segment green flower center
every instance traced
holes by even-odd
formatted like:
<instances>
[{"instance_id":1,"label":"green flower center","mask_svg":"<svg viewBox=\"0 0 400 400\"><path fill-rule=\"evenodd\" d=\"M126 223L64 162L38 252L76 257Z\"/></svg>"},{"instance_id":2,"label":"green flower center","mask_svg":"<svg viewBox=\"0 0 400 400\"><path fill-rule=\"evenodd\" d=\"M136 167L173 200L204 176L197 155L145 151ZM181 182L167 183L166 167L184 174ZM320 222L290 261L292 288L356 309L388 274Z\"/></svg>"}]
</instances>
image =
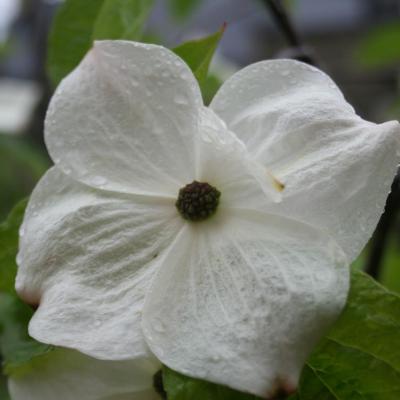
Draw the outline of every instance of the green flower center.
<instances>
[{"instance_id":1,"label":"green flower center","mask_svg":"<svg viewBox=\"0 0 400 400\"><path fill-rule=\"evenodd\" d=\"M217 210L221 194L216 188L205 182L192 181L193 182L181 188L175 205L183 218L192 221L199 221L204 220L215 214L216 210Z\"/></svg>"}]
</instances>

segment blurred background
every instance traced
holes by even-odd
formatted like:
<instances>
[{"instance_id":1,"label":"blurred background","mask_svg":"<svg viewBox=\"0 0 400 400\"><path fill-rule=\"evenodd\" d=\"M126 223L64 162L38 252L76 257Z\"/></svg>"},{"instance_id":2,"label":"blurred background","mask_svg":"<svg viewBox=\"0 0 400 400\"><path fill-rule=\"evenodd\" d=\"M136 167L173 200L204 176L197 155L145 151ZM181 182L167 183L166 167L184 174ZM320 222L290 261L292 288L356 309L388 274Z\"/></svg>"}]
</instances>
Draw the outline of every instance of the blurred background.
<instances>
[{"instance_id":1,"label":"blurred background","mask_svg":"<svg viewBox=\"0 0 400 400\"><path fill-rule=\"evenodd\" d=\"M206 101L211 99L219 84L240 67L262 59L292 57L314 63L333 77L349 101L363 118L376 122L392 119L400 119L400 0L302 0L274 1L278 8L271 6L273 2L261 0L159 0L147 26L147 40L170 46L215 32L226 22L227 28L212 66ZM52 20L63 0L0 0L0 220L3 220L15 203L28 195L41 175L51 164L43 144L43 119L53 89L46 76L46 55L47 39ZM368 247L356 262L357 267L364 268L389 288L400 293L400 231L399 216L400 200L398 180L395 180L385 213Z\"/></svg>"}]
</instances>

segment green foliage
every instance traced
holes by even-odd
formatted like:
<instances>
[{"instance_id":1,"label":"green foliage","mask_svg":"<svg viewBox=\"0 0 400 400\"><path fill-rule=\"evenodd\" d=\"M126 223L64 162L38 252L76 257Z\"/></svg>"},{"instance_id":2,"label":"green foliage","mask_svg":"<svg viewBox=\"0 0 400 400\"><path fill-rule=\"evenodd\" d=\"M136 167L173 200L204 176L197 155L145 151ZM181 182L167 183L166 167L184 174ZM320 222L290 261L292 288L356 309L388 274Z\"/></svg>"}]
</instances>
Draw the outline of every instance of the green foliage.
<instances>
[{"instance_id":1,"label":"green foliage","mask_svg":"<svg viewBox=\"0 0 400 400\"><path fill-rule=\"evenodd\" d=\"M52 347L38 342L31 338L28 334L27 330L28 324L33 314L33 309L24 303L14 295L0 294L0 350L5 363L5 371L7 375L20 375L30 370L38 360L38 357L41 357L51 351Z\"/></svg>"},{"instance_id":2,"label":"green foliage","mask_svg":"<svg viewBox=\"0 0 400 400\"><path fill-rule=\"evenodd\" d=\"M252 395L238 392L229 388L205 381L192 378L182 375L164 366L163 369L163 380L164 388L168 396L168 400L228 400L255 400L259 398Z\"/></svg>"},{"instance_id":3,"label":"green foliage","mask_svg":"<svg viewBox=\"0 0 400 400\"><path fill-rule=\"evenodd\" d=\"M25 200L17 205L12 211L6 221L0 225L0 292L10 293L11 294L15 293L14 286L14 282L17 268L15 259L18 249L18 236L19 226L21 225L27 201Z\"/></svg>"},{"instance_id":4,"label":"green foliage","mask_svg":"<svg viewBox=\"0 0 400 400\"><path fill-rule=\"evenodd\" d=\"M400 398L400 297L390 292L362 272L355 270L352 274L352 285L347 305L340 319L314 352L303 371L298 392L289 399L294 400L396 400ZM255 399L254 396L236 392L230 389L203 381L183 376L164 367L164 384L169 400L219 400L225 399L246 400Z\"/></svg>"},{"instance_id":5,"label":"green foliage","mask_svg":"<svg viewBox=\"0 0 400 400\"><path fill-rule=\"evenodd\" d=\"M201 87L202 91L202 93L205 105L209 105L215 95L222 84L222 82L216 75L210 74L204 82Z\"/></svg>"},{"instance_id":6,"label":"green foliage","mask_svg":"<svg viewBox=\"0 0 400 400\"><path fill-rule=\"evenodd\" d=\"M49 38L48 53L48 72L51 79L55 85L74 68L76 67L85 54L90 48L92 44L92 34L94 25L104 0L67 0L61 7L55 18Z\"/></svg>"},{"instance_id":7,"label":"green foliage","mask_svg":"<svg viewBox=\"0 0 400 400\"><path fill-rule=\"evenodd\" d=\"M400 293L400 254L399 237L396 230L392 235L389 242L384 255L382 272L380 277L381 282L389 289L396 292L396 293Z\"/></svg>"},{"instance_id":8,"label":"green foliage","mask_svg":"<svg viewBox=\"0 0 400 400\"><path fill-rule=\"evenodd\" d=\"M394 22L376 28L370 32L362 42L357 55L362 64L369 67L383 67L394 63L400 61L400 22Z\"/></svg>"},{"instance_id":9,"label":"green foliage","mask_svg":"<svg viewBox=\"0 0 400 400\"><path fill-rule=\"evenodd\" d=\"M7 380L5 376L0 374L0 399L3 400L10 400L7 387Z\"/></svg>"},{"instance_id":10,"label":"green foliage","mask_svg":"<svg viewBox=\"0 0 400 400\"><path fill-rule=\"evenodd\" d=\"M48 51L48 72L53 84L58 84L62 78L75 68L92 45L93 41L97 39L117 39L140 40L145 23L155 0L66 0L56 17L50 35Z\"/></svg>"},{"instance_id":11,"label":"green foliage","mask_svg":"<svg viewBox=\"0 0 400 400\"><path fill-rule=\"evenodd\" d=\"M174 48L173 51L185 61L189 65L198 81L202 91L205 86L209 68L213 56L225 30L225 25L219 31L209 36L196 40L189 41Z\"/></svg>"},{"instance_id":12,"label":"green foliage","mask_svg":"<svg viewBox=\"0 0 400 400\"><path fill-rule=\"evenodd\" d=\"M303 372L297 397L300 400L395 400L400 398L400 297L388 291L362 272L354 271L352 275L352 286L347 305L340 319L316 350L308 362Z\"/></svg>"},{"instance_id":13,"label":"green foliage","mask_svg":"<svg viewBox=\"0 0 400 400\"><path fill-rule=\"evenodd\" d=\"M92 35L92 39L115 39L138 40L142 38L143 29L147 21L149 15L155 0L105 0L95 22Z\"/></svg>"},{"instance_id":14,"label":"green foliage","mask_svg":"<svg viewBox=\"0 0 400 400\"><path fill-rule=\"evenodd\" d=\"M0 134L0 186L1 190L0 201L0 222L4 219L17 201L29 195L35 184L48 167L47 161L43 155L32 146L26 143L22 137L14 137Z\"/></svg>"},{"instance_id":15,"label":"green foliage","mask_svg":"<svg viewBox=\"0 0 400 400\"><path fill-rule=\"evenodd\" d=\"M170 9L173 16L179 19L183 19L187 17L200 6L202 0L168 0L168 4Z\"/></svg>"},{"instance_id":16,"label":"green foliage","mask_svg":"<svg viewBox=\"0 0 400 400\"><path fill-rule=\"evenodd\" d=\"M1 356L5 364L5 372L8 374L14 374L21 373L27 369L31 368L31 364L34 359L45 354L50 350L49 346L41 344L30 338L27 331L28 323L33 314L33 309L29 306L23 303L17 296L14 289L14 284L16 272L16 265L15 261L18 249L18 232L27 202L23 201L15 207L6 221L0 225L0 350Z\"/></svg>"}]
</instances>

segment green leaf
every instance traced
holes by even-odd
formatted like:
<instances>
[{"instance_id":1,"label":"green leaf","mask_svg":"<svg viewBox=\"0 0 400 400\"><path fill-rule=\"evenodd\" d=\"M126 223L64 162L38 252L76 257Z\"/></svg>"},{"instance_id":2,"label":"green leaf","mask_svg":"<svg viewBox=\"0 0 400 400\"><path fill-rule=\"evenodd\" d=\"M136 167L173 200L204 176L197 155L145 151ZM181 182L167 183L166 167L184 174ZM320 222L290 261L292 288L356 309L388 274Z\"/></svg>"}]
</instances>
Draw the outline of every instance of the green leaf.
<instances>
[{"instance_id":1,"label":"green leaf","mask_svg":"<svg viewBox=\"0 0 400 400\"><path fill-rule=\"evenodd\" d=\"M49 38L48 55L48 72L51 79L55 85L72 70L76 67L85 54L90 48L92 44L92 34L94 24L103 4L103 0L67 0L61 7L55 18Z\"/></svg>"},{"instance_id":2,"label":"green leaf","mask_svg":"<svg viewBox=\"0 0 400 400\"><path fill-rule=\"evenodd\" d=\"M352 271L352 286L347 305L340 319L313 354L303 372L298 395L299 400L396 400L400 398L400 296L390 292L371 278L359 271Z\"/></svg>"},{"instance_id":3,"label":"green leaf","mask_svg":"<svg viewBox=\"0 0 400 400\"><path fill-rule=\"evenodd\" d=\"M34 311L31 307L25 304L18 298L14 288L14 284L17 268L15 259L16 259L18 248L18 233L23 217L27 202L25 199L17 205L12 211L6 221L0 225L0 351L5 367L5 372L10 375L20 373L32 367L31 363L36 358L49 352L51 347L37 342L33 339L29 337L27 328Z\"/></svg>"},{"instance_id":4,"label":"green leaf","mask_svg":"<svg viewBox=\"0 0 400 400\"><path fill-rule=\"evenodd\" d=\"M200 87L204 90L204 85L206 81L210 64L213 56L225 30L225 24L219 31L209 36L196 40L189 41L174 48L173 51L187 63L193 72L199 83Z\"/></svg>"},{"instance_id":5,"label":"green leaf","mask_svg":"<svg viewBox=\"0 0 400 400\"><path fill-rule=\"evenodd\" d=\"M164 366L163 369L163 384L168 396L168 400L230 400L257 400L258 398L252 395L239 392L229 388L205 381L192 378L182 375Z\"/></svg>"},{"instance_id":6,"label":"green leaf","mask_svg":"<svg viewBox=\"0 0 400 400\"><path fill-rule=\"evenodd\" d=\"M382 284L390 290L400 294L400 249L398 243L398 236L397 231L394 231L389 239L389 242L385 251L384 256L382 268L381 276L380 276Z\"/></svg>"},{"instance_id":7,"label":"green leaf","mask_svg":"<svg viewBox=\"0 0 400 400\"><path fill-rule=\"evenodd\" d=\"M201 3L201 0L168 0L168 4L171 11L172 15L179 19L183 19L189 16L192 12L196 10Z\"/></svg>"},{"instance_id":8,"label":"green leaf","mask_svg":"<svg viewBox=\"0 0 400 400\"><path fill-rule=\"evenodd\" d=\"M26 141L26 137L19 137L16 135L4 135L0 133L0 186L1 190L0 199L0 223L5 219L14 205L20 200L29 195L38 180L49 166L47 159L42 152Z\"/></svg>"},{"instance_id":9,"label":"green leaf","mask_svg":"<svg viewBox=\"0 0 400 400\"><path fill-rule=\"evenodd\" d=\"M400 61L400 22L394 22L376 28L367 35L360 45L360 47L357 53L357 57L362 64L369 67L383 67Z\"/></svg>"},{"instance_id":10,"label":"green leaf","mask_svg":"<svg viewBox=\"0 0 400 400\"><path fill-rule=\"evenodd\" d=\"M49 37L48 60L48 73L53 83L58 84L60 80L76 67L92 45L93 41L97 39L117 39L140 40L145 23L155 0L66 0L56 17Z\"/></svg>"},{"instance_id":11,"label":"green leaf","mask_svg":"<svg viewBox=\"0 0 400 400\"><path fill-rule=\"evenodd\" d=\"M202 93L205 105L209 105L212 100L220 87L221 87L222 83L223 83L222 80L215 75L208 75L206 79L202 85Z\"/></svg>"},{"instance_id":12,"label":"green leaf","mask_svg":"<svg viewBox=\"0 0 400 400\"><path fill-rule=\"evenodd\" d=\"M5 376L0 373L0 399L3 400L10 400L10 399L7 386L7 380Z\"/></svg>"},{"instance_id":13,"label":"green leaf","mask_svg":"<svg viewBox=\"0 0 400 400\"><path fill-rule=\"evenodd\" d=\"M95 23L92 36L93 39L115 39L138 40L142 38L142 32L151 10L154 4L154 0L105 0Z\"/></svg>"},{"instance_id":14,"label":"green leaf","mask_svg":"<svg viewBox=\"0 0 400 400\"><path fill-rule=\"evenodd\" d=\"M21 225L27 201L28 200L23 200L12 210L7 220L0 225L0 292L15 293L14 284L17 268L16 263L16 257L18 249L19 233L18 233L20 225Z\"/></svg>"},{"instance_id":15,"label":"green leaf","mask_svg":"<svg viewBox=\"0 0 400 400\"><path fill-rule=\"evenodd\" d=\"M51 346L40 343L30 337L27 330L28 324L33 314L33 309L24 303L14 295L4 294L0 294L0 349L5 365L5 373L8 375L20 375L32 369L39 358L45 355L52 350Z\"/></svg>"}]
</instances>

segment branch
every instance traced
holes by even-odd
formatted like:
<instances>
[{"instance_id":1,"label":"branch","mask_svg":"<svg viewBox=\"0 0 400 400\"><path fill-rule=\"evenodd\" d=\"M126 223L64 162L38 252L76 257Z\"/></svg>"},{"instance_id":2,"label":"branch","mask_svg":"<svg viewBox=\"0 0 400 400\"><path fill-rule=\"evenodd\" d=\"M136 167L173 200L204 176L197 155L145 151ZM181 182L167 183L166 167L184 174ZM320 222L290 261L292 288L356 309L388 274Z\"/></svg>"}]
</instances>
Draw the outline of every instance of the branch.
<instances>
[{"instance_id":1,"label":"branch","mask_svg":"<svg viewBox=\"0 0 400 400\"><path fill-rule=\"evenodd\" d=\"M270 12L272 15L276 23L284 35L289 45L289 49L285 52L285 56L287 57L296 59L312 65L317 65L315 58L306 47L295 29L290 17L282 1L283 0L261 0Z\"/></svg>"},{"instance_id":2,"label":"branch","mask_svg":"<svg viewBox=\"0 0 400 400\"><path fill-rule=\"evenodd\" d=\"M300 38L295 30L291 20L284 6L280 0L262 0L265 5L270 11L273 16L275 21L285 35L286 38L290 46L295 47L302 47L302 44Z\"/></svg>"}]
</instances>

